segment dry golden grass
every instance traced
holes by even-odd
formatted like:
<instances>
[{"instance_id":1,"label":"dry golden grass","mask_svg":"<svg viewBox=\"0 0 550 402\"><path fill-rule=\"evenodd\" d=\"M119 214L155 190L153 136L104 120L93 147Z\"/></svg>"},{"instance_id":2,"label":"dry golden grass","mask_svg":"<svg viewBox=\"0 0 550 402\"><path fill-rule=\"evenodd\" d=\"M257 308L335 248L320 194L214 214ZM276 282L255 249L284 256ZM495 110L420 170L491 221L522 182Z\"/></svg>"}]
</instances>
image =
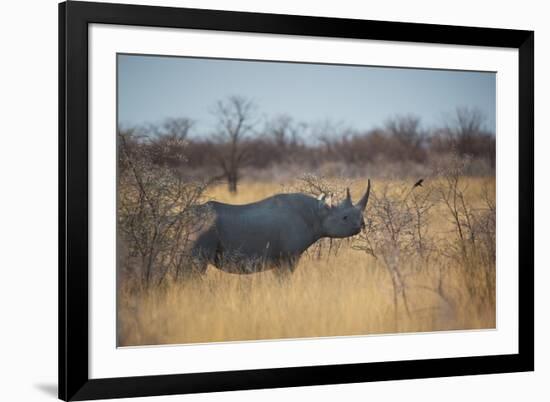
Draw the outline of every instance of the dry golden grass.
<instances>
[{"instance_id":1,"label":"dry golden grass","mask_svg":"<svg viewBox=\"0 0 550 402\"><path fill-rule=\"evenodd\" d=\"M162 286L147 289L121 284L118 296L118 345L123 346L312 337L487 328L495 328L495 304L473 296L467 290L467 281L471 285L472 279L461 265L441 256L431 258L428 262L419 258L410 259L402 268L407 284L408 314L400 301L396 307L390 275L381 262L361 251L353 249L349 240L336 255L324 256L320 259L310 253L303 256L294 274L287 280L282 282L270 272L248 275L227 274L210 266L203 280L185 283L166 280ZM225 186L214 187L207 195L217 200L238 204L255 201L281 191L281 186L267 183L243 183L235 197L227 193ZM431 212L430 230L440 235L448 233L450 222L439 206ZM481 203L478 195L482 186L488 183L494 196L494 179L471 179L467 179L471 204ZM355 200L364 189L364 182L357 182L352 187L352 195Z\"/></svg>"}]
</instances>

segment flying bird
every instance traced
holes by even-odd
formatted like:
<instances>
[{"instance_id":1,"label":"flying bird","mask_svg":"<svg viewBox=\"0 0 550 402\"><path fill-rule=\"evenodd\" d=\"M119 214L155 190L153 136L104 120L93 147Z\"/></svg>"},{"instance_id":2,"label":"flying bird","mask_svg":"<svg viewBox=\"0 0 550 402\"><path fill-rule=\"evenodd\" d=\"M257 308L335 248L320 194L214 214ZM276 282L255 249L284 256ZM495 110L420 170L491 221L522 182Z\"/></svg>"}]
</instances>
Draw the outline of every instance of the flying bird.
<instances>
[{"instance_id":1,"label":"flying bird","mask_svg":"<svg viewBox=\"0 0 550 402\"><path fill-rule=\"evenodd\" d=\"M423 184L424 179L421 179L417 181L413 186L413 188L418 187L422 187L422 182Z\"/></svg>"}]
</instances>

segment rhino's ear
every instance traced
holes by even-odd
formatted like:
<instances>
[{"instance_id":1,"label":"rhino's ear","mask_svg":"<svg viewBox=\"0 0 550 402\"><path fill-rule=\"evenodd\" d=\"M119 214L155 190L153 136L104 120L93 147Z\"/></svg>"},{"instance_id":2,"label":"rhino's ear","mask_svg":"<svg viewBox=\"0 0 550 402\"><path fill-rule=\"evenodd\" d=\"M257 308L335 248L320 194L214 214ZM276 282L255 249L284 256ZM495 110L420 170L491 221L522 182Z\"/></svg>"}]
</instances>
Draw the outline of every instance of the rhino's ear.
<instances>
[{"instance_id":1,"label":"rhino's ear","mask_svg":"<svg viewBox=\"0 0 550 402\"><path fill-rule=\"evenodd\" d=\"M326 211L330 210L330 206L329 202L330 198L331 197L327 198L327 195L323 193L317 197L318 203L318 208L322 211Z\"/></svg>"},{"instance_id":2,"label":"rhino's ear","mask_svg":"<svg viewBox=\"0 0 550 402\"><path fill-rule=\"evenodd\" d=\"M333 196L331 192L329 195L322 193L317 198L317 199L320 203L324 204L329 207L332 207L333 200Z\"/></svg>"},{"instance_id":3,"label":"rhino's ear","mask_svg":"<svg viewBox=\"0 0 550 402\"><path fill-rule=\"evenodd\" d=\"M332 194L331 192L325 200L326 204L330 207L332 207L334 206L333 203L334 200L333 193Z\"/></svg>"}]
</instances>

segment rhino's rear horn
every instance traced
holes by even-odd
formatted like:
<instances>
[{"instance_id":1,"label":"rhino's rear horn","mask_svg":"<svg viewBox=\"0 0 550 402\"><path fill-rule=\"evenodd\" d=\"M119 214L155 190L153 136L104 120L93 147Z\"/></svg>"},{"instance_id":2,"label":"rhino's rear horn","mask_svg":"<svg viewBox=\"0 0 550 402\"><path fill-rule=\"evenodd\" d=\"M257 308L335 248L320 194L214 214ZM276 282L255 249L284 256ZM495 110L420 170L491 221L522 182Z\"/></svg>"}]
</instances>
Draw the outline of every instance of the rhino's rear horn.
<instances>
[{"instance_id":1,"label":"rhino's rear horn","mask_svg":"<svg viewBox=\"0 0 550 402\"><path fill-rule=\"evenodd\" d=\"M353 206L350 193L349 187L347 188L346 189L346 197L344 201L344 205L349 206Z\"/></svg>"},{"instance_id":2,"label":"rhino's rear horn","mask_svg":"<svg viewBox=\"0 0 550 402\"><path fill-rule=\"evenodd\" d=\"M365 209L369 198L371 185L370 179L368 179L368 183L366 192L356 205L356 207L360 209L362 211L366 210Z\"/></svg>"}]
</instances>

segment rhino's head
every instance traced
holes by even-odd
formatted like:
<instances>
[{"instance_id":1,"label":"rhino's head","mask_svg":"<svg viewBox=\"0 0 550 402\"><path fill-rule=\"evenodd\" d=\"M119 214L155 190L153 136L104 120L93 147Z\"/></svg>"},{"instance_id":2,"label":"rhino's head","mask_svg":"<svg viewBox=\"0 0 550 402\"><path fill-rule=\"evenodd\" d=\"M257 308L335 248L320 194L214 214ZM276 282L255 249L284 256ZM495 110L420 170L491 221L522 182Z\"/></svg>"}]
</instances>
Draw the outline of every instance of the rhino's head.
<instances>
[{"instance_id":1,"label":"rhino's head","mask_svg":"<svg viewBox=\"0 0 550 402\"><path fill-rule=\"evenodd\" d=\"M322 209L322 230L325 236L333 238L343 238L352 236L358 234L364 226L363 213L366 207L368 201L370 190L370 180L369 178L367 189L362 198L354 205L352 202L349 189L346 189L346 198L338 206L331 206L326 203L324 195L319 197L320 206Z\"/></svg>"}]
</instances>

